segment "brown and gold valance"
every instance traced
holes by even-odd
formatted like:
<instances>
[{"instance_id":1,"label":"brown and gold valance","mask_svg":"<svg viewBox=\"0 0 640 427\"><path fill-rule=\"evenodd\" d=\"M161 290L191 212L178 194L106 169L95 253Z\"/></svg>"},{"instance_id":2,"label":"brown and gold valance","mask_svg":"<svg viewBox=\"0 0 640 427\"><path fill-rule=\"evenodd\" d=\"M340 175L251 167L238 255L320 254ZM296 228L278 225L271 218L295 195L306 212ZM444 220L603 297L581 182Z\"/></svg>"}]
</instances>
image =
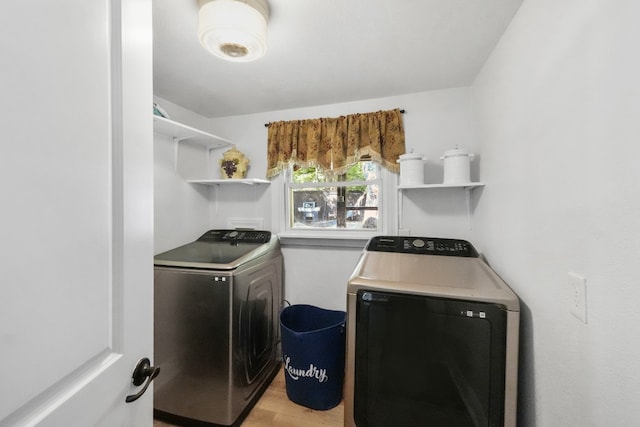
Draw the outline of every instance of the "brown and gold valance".
<instances>
[{"instance_id":1,"label":"brown and gold valance","mask_svg":"<svg viewBox=\"0 0 640 427\"><path fill-rule=\"evenodd\" d=\"M341 174L363 157L369 157L391 171L396 173L400 170L397 161L400 155L405 153L405 141L402 115L399 109L327 118L273 122L268 125L267 177L276 176L289 166L294 164L302 167L321 166L327 174Z\"/></svg>"}]
</instances>

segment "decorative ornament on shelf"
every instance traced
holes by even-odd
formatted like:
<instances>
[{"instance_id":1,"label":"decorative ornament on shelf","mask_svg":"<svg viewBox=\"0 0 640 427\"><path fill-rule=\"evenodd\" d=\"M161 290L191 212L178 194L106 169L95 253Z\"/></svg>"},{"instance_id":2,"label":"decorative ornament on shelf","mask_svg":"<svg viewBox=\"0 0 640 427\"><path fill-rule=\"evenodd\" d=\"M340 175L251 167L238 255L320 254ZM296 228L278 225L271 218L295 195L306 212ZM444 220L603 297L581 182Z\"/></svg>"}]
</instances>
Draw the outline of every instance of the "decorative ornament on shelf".
<instances>
[{"instance_id":1,"label":"decorative ornament on shelf","mask_svg":"<svg viewBox=\"0 0 640 427\"><path fill-rule=\"evenodd\" d=\"M154 101L153 106L153 113L154 115L168 119L170 119L170 117L168 113L156 103Z\"/></svg>"},{"instance_id":2,"label":"decorative ornament on shelf","mask_svg":"<svg viewBox=\"0 0 640 427\"><path fill-rule=\"evenodd\" d=\"M235 146L223 153L223 158L219 160L219 165L220 163L222 177L228 179L242 179L246 177L248 166L250 162L248 158L246 158L244 154L237 150Z\"/></svg>"}]
</instances>

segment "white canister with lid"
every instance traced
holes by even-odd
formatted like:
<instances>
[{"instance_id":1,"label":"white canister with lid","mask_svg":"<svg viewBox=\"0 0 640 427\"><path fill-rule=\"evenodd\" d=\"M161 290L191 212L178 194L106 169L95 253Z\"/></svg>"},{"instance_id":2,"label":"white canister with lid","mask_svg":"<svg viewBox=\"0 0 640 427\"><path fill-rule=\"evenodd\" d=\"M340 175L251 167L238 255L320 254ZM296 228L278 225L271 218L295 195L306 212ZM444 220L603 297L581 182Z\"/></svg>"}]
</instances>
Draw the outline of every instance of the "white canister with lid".
<instances>
[{"instance_id":1,"label":"white canister with lid","mask_svg":"<svg viewBox=\"0 0 640 427\"><path fill-rule=\"evenodd\" d=\"M445 152L441 159L444 160L444 184L464 184L470 182L470 161L475 155L457 147L456 148Z\"/></svg>"},{"instance_id":2,"label":"white canister with lid","mask_svg":"<svg viewBox=\"0 0 640 427\"><path fill-rule=\"evenodd\" d=\"M399 156L397 161L400 165L400 185L405 186L420 185L424 185L424 161L427 159L421 154L414 154L412 149L410 152Z\"/></svg>"}]
</instances>

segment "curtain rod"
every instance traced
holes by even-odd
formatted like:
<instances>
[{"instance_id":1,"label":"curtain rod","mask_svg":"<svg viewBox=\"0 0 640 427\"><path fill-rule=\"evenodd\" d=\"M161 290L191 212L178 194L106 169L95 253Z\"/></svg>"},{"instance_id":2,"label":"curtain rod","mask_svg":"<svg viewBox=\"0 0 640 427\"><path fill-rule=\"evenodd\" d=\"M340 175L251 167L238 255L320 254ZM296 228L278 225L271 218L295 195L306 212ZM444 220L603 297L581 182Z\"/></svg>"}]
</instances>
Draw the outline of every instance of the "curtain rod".
<instances>
[{"instance_id":1,"label":"curtain rod","mask_svg":"<svg viewBox=\"0 0 640 427\"><path fill-rule=\"evenodd\" d=\"M404 114L405 112L405 110L403 109L398 110L400 111L400 113ZM270 123L265 123L264 126L267 127L268 127Z\"/></svg>"}]
</instances>

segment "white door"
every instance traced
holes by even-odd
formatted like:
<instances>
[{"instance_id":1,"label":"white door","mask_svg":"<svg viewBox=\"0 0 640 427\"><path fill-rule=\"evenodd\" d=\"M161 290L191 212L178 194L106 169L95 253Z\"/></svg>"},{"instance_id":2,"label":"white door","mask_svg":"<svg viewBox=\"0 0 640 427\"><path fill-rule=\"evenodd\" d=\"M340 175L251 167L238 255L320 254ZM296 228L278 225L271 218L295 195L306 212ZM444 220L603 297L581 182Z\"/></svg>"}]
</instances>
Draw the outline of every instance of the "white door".
<instances>
[{"instance_id":1,"label":"white door","mask_svg":"<svg viewBox=\"0 0 640 427\"><path fill-rule=\"evenodd\" d=\"M138 359L152 356L152 269L153 241L151 15L151 0L34 0L26 1L3 1L0 7L0 243L0 426L104 427L152 425L152 389L137 401L126 405L125 397L142 389L131 384L131 376Z\"/></svg>"}]
</instances>

